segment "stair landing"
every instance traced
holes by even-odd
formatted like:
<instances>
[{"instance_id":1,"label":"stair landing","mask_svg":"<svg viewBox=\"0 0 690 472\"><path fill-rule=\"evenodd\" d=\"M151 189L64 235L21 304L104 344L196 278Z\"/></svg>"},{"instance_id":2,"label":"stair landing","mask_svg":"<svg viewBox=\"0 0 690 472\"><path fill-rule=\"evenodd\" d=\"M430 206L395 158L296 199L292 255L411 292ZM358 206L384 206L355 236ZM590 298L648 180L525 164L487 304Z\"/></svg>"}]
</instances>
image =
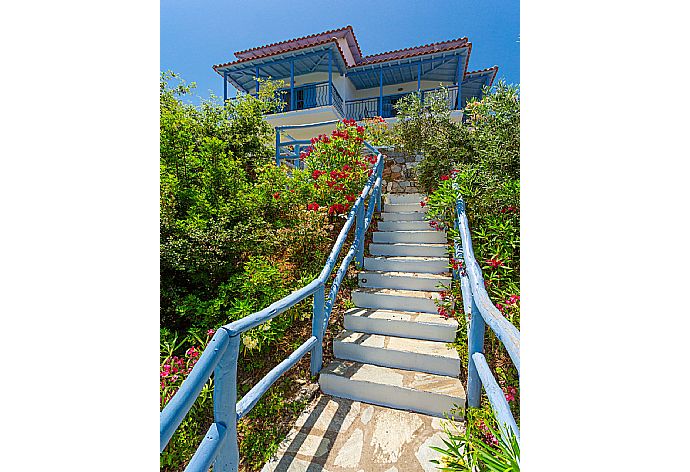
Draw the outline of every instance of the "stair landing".
<instances>
[{"instance_id":1,"label":"stair landing","mask_svg":"<svg viewBox=\"0 0 690 472\"><path fill-rule=\"evenodd\" d=\"M437 470L430 460L440 458L440 454L429 446L443 447L442 439L445 435L442 428L443 419L412 412L400 410L319 394L305 409L273 458L263 467L262 472L361 472L431 472ZM461 429L462 423L455 423Z\"/></svg>"}]
</instances>

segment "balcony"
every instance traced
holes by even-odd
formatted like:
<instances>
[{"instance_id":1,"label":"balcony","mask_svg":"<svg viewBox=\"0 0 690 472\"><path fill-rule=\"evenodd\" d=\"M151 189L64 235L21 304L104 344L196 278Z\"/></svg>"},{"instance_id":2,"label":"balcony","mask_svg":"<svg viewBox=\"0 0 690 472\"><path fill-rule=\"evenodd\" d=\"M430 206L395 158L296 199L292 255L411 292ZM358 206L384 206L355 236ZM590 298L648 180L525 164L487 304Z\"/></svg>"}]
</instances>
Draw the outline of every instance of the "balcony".
<instances>
[{"instance_id":1,"label":"balcony","mask_svg":"<svg viewBox=\"0 0 690 472\"><path fill-rule=\"evenodd\" d=\"M336 87L329 87L329 82L318 82L294 87L294 91L291 95L290 87L278 90L283 105L272 113L281 113L300 110L305 110L332 105L338 113L341 118L360 120L377 116L385 118L395 117L397 113L394 105L403 97L417 92L409 92L397 94L378 96L346 101L344 102ZM447 100L449 109L454 110L459 109L458 102L458 85L446 87L448 93ZM422 100L431 95L441 93L439 88L420 90ZM329 96L329 88L332 95L332 104Z\"/></svg>"},{"instance_id":2,"label":"balcony","mask_svg":"<svg viewBox=\"0 0 690 472\"><path fill-rule=\"evenodd\" d=\"M329 82L324 82L312 83L294 87L294 91L292 94L290 88L284 88L277 91L282 101L282 106L272 113L282 113L292 111L309 109L332 105L338 111L340 115L344 117L343 102L342 98L335 86L329 87Z\"/></svg>"},{"instance_id":3,"label":"balcony","mask_svg":"<svg viewBox=\"0 0 690 472\"><path fill-rule=\"evenodd\" d=\"M376 116L380 116L384 118L391 118L397 116L397 111L394 105L403 97L415 93L417 91L391 95L384 95L380 97L372 97L348 101L346 103L346 117L350 119L360 120ZM459 109L458 104L458 85L446 87L448 92L447 101L449 109L454 110ZM432 95L442 93L440 88L420 90L422 102L427 97Z\"/></svg>"}]
</instances>

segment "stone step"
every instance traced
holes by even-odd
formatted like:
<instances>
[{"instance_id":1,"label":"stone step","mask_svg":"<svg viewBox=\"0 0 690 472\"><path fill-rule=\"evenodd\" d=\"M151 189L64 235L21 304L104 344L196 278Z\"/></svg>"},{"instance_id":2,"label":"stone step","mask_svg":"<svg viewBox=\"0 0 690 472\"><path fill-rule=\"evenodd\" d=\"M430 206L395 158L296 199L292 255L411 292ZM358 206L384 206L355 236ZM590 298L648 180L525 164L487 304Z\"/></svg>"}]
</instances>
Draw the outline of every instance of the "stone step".
<instances>
[{"instance_id":1,"label":"stone step","mask_svg":"<svg viewBox=\"0 0 690 472\"><path fill-rule=\"evenodd\" d=\"M362 271L358 273L359 287L398 289L420 291L439 291L448 290L451 284L451 277L437 274L406 272L374 271Z\"/></svg>"},{"instance_id":2,"label":"stone step","mask_svg":"<svg viewBox=\"0 0 690 472\"><path fill-rule=\"evenodd\" d=\"M378 231L416 231L431 230L433 229L430 224L430 222L425 220L426 221L382 221L378 222Z\"/></svg>"},{"instance_id":3,"label":"stone step","mask_svg":"<svg viewBox=\"0 0 690 472\"><path fill-rule=\"evenodd\" d=\"M385 204L418 204L426 198L426 195L421 194L417 193L411 193L409 194L386 194L382 195Z\"/></svg>"},{"instance_id":4,"label":"stone step","mask_svg":"<svg viewBox=\"0 0 690 472\"><path fill-rule=\"evenodd\" d=\"M369 243L369 253L375 256L409 256L432 257L447 257L448 253L447 244L420 243Z\"/></svg>"},{"instance_id":5,"label":"stone step","mask_svg":"<svg viewBox=\"0 0 690 472\"><path fill-rule=\"evenodd\" d=\"M418 312L433 313L437 313L437 308L434 302L435 299L440 299L440 295L436 292L426 291L401 290L382 288L357 288L351 292L351 298L356 307L365 308L394 310Z\"/></svg>"},{"instance_id":6,"label":"stone step","mask_svg":"<svg viewBox=\"0 0 690 472\"><path fill-rule=\"evenodd\" d=\"M447 234L443 231L428 230L426 231L379 231L373 232L373 237L372 241L376 243L437 243L439 244L447 242Z\"/></svg>"},{"instance_id":7,"label":"stone step","mask_svg":"<svg viewBox=\"0 0 690 472\"><path fill-rule=\"evenodd\" d=\"M419 212L426 213L429 207L425 206L423 207L419 201L415 203L397 203L399 204L388 203L384 205L384 210L387 212Z\"/></svg>"},{"instance_id":8,"label":"stone step","mask_svg":"<svg viewBox=\"0 0 690 472\"><path fill-rule=\"evenodd\" d=\"M382 366L448 376L458 378L460 373L461 362L457 350L442 342L363 333L347 330L343 330L333 341L333 354L335 358Z\"/></svg>"},{"instance_id":9,"label":"stone step","mask_svg":"<svg viewBox=\"0 0 690 472\"><path fill-rule=\"evenodd\" d=\"M424 221L425 217L423 212L414 211L400 212L396 212L384 211L380 213L382 220L387 221Z\"/></svg>"},{"instance_id":10,"label":"stone step","mask_svg":"<svg viewBox=\"0 0 690 472\"><path fill-rule=\"evenodd\" d=\"M367 270L405 272L416 272L438 274L450 273L448 258L444 257L401 256L377 256L375 257L364 257L364 268Z\"/></svg>"},{"instance_id":11,"label":"stone step","mask_svg":"<svg viewBox=\"0 0 690 472\"><path fill-rule=\"evenodd\" d=\"M427 340L443 342L455 342L458 323L454 318L445 318L437 314L387 310L378 310L362 308L352 308L344 313L344 326L347 330L365 333Z\"/></svg>"},{"instance_id":12,"label":"stone step","mask_svg":"<svg viewBox=\"0 0 690 472\"><path fill-rule=\"evenodd\" d=\"M404 410L408 410L437 417L451 416L450 411L456 408L462 409L452 415L455 420L461 419L466 397L462 382L456 378L378 366L356 362L336 360L320 371L319 382L322 392L334 396Z\"/></svg>"}]
</instances>

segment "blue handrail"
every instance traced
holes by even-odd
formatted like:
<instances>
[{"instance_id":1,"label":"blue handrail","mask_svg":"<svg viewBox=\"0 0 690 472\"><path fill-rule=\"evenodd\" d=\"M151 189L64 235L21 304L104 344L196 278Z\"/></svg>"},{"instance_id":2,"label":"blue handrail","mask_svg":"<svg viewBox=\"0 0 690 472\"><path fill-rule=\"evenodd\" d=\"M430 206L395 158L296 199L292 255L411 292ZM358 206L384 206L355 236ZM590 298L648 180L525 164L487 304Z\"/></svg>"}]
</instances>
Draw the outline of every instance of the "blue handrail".
<instances>
[{"instance_id":1,"label":"blue handrail","mask_svg":"<svg viewBox=\"0 0 690 472\"><path fill-rule=\"evenodd\" d=\"M185 381L160 414L160 451L162 452L196 400L203 387L213 372L214 376L214 420L185 471L207 471L213 464L214 470L234 472L238 470L239 454L237 439L237 420L247 414L276 380L299 361L307 352L311 353L310 365L311 375L316 376L323 366L323 338L340 285L351 261L355 256L360 263L363 257L365 235L376 208L381 209L382 174L384 156L365 141L364 147L378 156L372 174L351 209L320 275L310 283L264 309L222 327L216 332ZM241 334L273 318L313 294L312 335L286 359L277 365L265 376L238 402L237 397L237 367ZM326 298L326 284L355 219L357 223L353 243L340 266Z\"/></svg>"},{"instance_id":2,"label":"blue handrail","mask_svg":"<svg viewBox=\"0 0 690 472\"><path fill-rule=\"evenodd\" d=\"M483 351L486 325L490 327L506 349L519 374L520 370L520 331L508 321L492 303L485 289L481 268L474 255L464 201L459 197L456 202L456 217L455 226L460 238L455 240L454 248L456 260L464 260L464 269L452 271L454 278L460 280L465 315L470 319L468 339L468 348L469 354L467 392L469 407L480 407L481 386L483 386L501 428L505 433L509 427L519 441L519 430L504 394L494 377L486 361Z\"/></svg>"}]
</instances>

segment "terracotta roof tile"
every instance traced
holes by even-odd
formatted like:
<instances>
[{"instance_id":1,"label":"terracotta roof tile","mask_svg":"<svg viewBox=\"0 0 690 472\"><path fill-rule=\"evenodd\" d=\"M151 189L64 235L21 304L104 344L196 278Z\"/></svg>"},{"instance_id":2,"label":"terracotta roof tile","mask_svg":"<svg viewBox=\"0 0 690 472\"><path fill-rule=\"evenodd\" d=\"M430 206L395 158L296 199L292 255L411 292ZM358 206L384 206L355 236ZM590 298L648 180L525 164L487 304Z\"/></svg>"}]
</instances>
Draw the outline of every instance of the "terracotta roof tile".
<instances>
[{"instance_id":1,"label":"terracotta roof tile","mask_svg":"<svg viewBox=\"0 0 690 472\"><path fill-rule=\"evenodd\" d=\"M361 50L351 25L342 28L330 30L323 32L270 44L236 52L233 54L239 59L254 58L278 51L284 52L293 50L297 47L307 47L314 44L320 43L326 36L329 40L334 37L341 38L347 38L349 32L354 40L357 51L351 51L356 60L362 57Z\"/></svg>"},{"instance_id":2,"label":"terracotta roof tile","mask_svg":"<svg viewBox=\"0 0 690 472\"><path fill-rule=\"evenodd\" d=\"M366 56L362 60L357 66L383 62L390 60L400 59L437 52L441 52L465 47L469 44L467 37L440 42L432 43L421 46L417 46Z\"/></svg>"},{"instance_id":3,"label":"terracotta roof tile","mask_svg":"<svg viewBox=\"0 0 690 472\"><path fill-rule=\"evenodd\" d=\"M494 66L480 70L466 72L465 76L493 71L493 72L489 85L490 86L492 85L495 78L499 69L498 66Z\"/></svg>"},{"instance_id":4,"label":"terracotta roof tile","mask_svg":"<svg viewBox=\"0 0 690 472\"><path fill-rule=\"evenodd\" d=\"M315 46L326 44L332 42L336 45L347 67L347 63L345 56L336 39L331 37L323 40L305 45L298 45L291 48L290 49L278 50L261 55L253 56L240 59L222 64L213 65L213 69L217 72L219 67L220 68L264 58L283 53Z\"/></svg>"}]
</instances>

